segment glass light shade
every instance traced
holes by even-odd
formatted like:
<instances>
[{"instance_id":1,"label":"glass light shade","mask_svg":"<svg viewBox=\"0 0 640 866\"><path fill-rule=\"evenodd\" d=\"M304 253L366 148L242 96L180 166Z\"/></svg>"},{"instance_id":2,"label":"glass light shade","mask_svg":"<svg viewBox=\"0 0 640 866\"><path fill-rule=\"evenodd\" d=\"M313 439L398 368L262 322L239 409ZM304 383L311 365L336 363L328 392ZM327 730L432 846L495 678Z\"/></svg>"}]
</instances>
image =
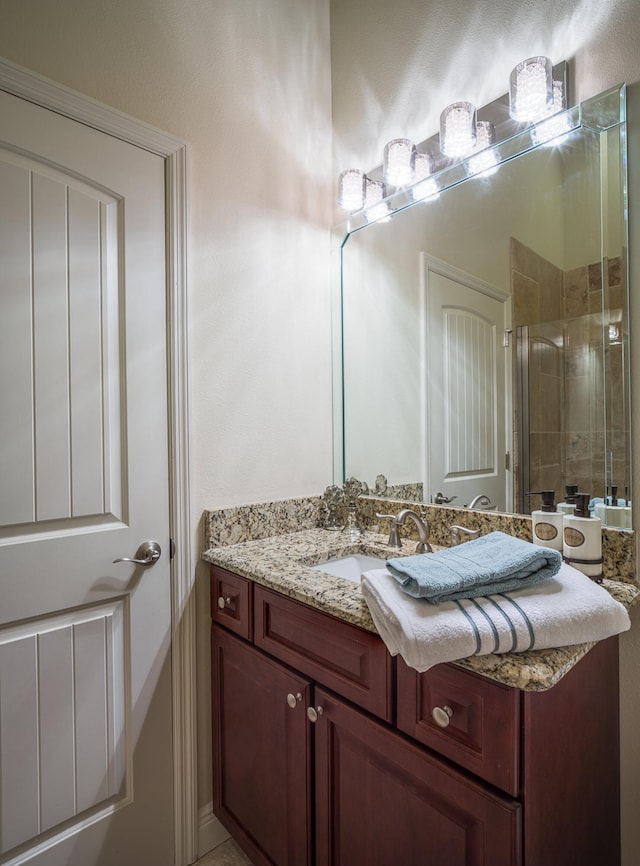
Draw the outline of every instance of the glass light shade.
<instances>
[{"instance_id":1,"label":"glass light shade","mask_svg":"<svg viewBox=\"0 0 640 866\"><path fill-rule=\"evenodd\" d=\"M446 156L463 158L473 150L476 143L476 109L470 102L456 102L444 109L440 116L440 149Z\"/></svg>"},{"instance_id":2,"label":"glass light shade","mask_svg":"<svg viewBox=\"0 0 640 866\"><path fill-rule=\"evenodd\" d=\"M436 181L431 175L433 171L433 160L429 153L416 153L414 161L414 184L411 190L411 194L414 201L419 201L439 194L439 187Z\"/></svg>"},{"instance_id":3,"label":"glass light shade","mask_svg":"<svg viewBox=\"0 0 640 866\"><path fill-rule=\"evenodd\" d=\"M510 116L518 122L535 122L543 118L548 112L553 103L553 87L552 64L549 58L538 56L521 61L512 71L510 76L509 107Z\"/></svg>"},{"instance_id":4,"label":"glass light shade","mask_svg":"<svg viewBox=\"0 0 640 866\"><path fill-rule=\"evenodd\" d=\"M483 173L491 174L496 169L498 162L498 154L493 150L486 150L495 143L495 127L493 123L485 121L477 121L477 138L474 155L470 156L467 162L467 169L469 173L473 175Z\"/></svg>"},{"instance_id":5,"label":"glass light shade","mask_svg":"<svg viewBox=\"0 0 640 866\"><path fill-rule=\"evenodd\" d=\"M553 97L552 105L549 111L550 114L554 114L567 108L566 101L566 97L563 82L554 80L552 89Z\"/></svg>"},{"instance_id":6,"label":"glass light shade","mask_svg":"<svg viewBox=\"0 0 640 866\"><path fill-rule=\"evenodd\" d=\"M360 169L347 169L340 174L339 179L339 205L346 210L353 212L362 209L365 199L365 175Z\"/></svg>"},{"instance_id":7,"label":"glass light shade","mask_svg":"<svg viewBox=\"0 0 640 866\"><path fill-rule=\"evenodd\" d=\"M536 145L556 143L571 131L571 124L568 112L558 112L547 119L537 123L532 133L532 140Z\"/></svg>"},{"instance_id":8,"label":"glass light shade","mask_svg":"<svg viewBox=\"0 0 640 866\"><path fill-rule=\"evenodd\" d=\"M383 182L365 178L365 215L368 222L383 221L390 219L390 209L388 203L382 200L386 197L386 190Z\"/></svg>"},{"instance_id":9,"label":"glass light shade","mask_svg":"<svg viewBox=\"0 0 640 866\"><path fill-rule=\"evenodd\" d=\"M416 151L414 144L409 140L404 138L399 138L389 141L384 149L384 178L386 183L397 187L409 185L412 181L414 168L414 159Z\"/></svg>"}]
</instances>

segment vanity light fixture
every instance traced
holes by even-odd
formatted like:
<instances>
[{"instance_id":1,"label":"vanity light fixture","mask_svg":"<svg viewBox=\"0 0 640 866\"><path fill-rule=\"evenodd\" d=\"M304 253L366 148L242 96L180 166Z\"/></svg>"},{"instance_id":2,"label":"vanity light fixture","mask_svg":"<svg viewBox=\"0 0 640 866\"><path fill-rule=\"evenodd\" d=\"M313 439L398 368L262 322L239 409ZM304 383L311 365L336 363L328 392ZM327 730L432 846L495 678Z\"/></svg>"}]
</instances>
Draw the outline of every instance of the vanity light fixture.
<instances>
[{"instance_id":1,"label":"vanity light fixture","mask_svg":"<svg viewBox=\"0 0 640 866\"><path fill-rule=\"evenodd\" d=\"M477 116L476 108L470 102L460 101L447 106L440 115L440 149L443 154L451 157L464 158L474 149L477 138Z\"/></svg>"},{"instance_id":2,"label":"vanity light fixture","mask_svg":"<svg viewBox=\"0 0 640 866\"><path fill-rule=\"evenodd\" d=\"M552 64L549 58L541 56L535 56L522 61L515 66L510 75L509 102L509 114L515 121L532 123L542 119L546 116L553 104L553 83Z\"/></svg>"},{"instance_id":3,"label":"vanity light fixture","mask_svg":"<svg viewBox=\"0 0 640 866\"><path fill-rule=\"evenodd\" d=\"M414 184L411 189L411 193L413 201L421 201L428 198L433 198L439 196L439 186L435 178L431 177L433 170L433 158L427 153L416 153L414 160Z\"/></svg>"},{"instance_id":4,"label":"vanity light fixture","mask_svg":"<svg viewBox=\"0 0 640 866\"><path fill-rule=\"evenodd\" d=\"M390 219L390 208L388 203L384 201L386 194L385 186L383 182L374 180L367 177L365 179L365 200L364 204L366 220L370 223L380 221L382 222Z\"/></svg>"},{"instance_id":5,"label":"vanity light fixture","mask_svg":"<svg viewBox=\"0 0 640 866\"><path fill-rule=\"evenodd\" d=\"M363 208L365 197L365 174L359 169L347 169L340 174L339 179L339 205L346 210L354 212Z\"/></svg>"},{"instance_id":6,"label":"vanity light fixture","mask_svg":"<svg viewBox=\"0 0 640 866\"><path fill-rule=\"evenodd\" d=\"M409 186L413 180L416 149L413 142L405 138L397 138L388 142L384 149L384 159L383 163L384 179L386 183L396 187Z\"/></svg>"},{"instance_id":7,"label":"vanity light fixture","mask_svg":"<svg viewBox=\"0 0 640 866\"><path fill-rule=\"evenodd\" d=\"M357 168L346 169L339 175L339 204L359 222L385 221L396 211L395 198L400 195L406 205L409 198L415 202L434 197L451 183L452 176L457 183L466 175L491 174L504 159L510 158L511 144L502 152L502 144L517 135L526 135L530 143L537 145L556 142L576 126L574 112L567 109L567 63L563 61L554 68L548 57L536 56L522 61L511 72L508 94L480 110L498 122L498 127L488 121L478 121L476 107L466 100L453 103L441 111L439 133L420 145L426 151L421 153L408 138L391 139L384 148L383 164L372 171L376 181ZM509 118L505 123L503 108L508 95ZM518 129L518 124L525 124L533 129ZM495 146L496 137L502 143L500 148Z\"/></svg>"},{"instance_id":8,"label":"vanity light fixture","mask_svg":"<svg viewBox=\"0 0 640 866\"><path fill-rule=\"evenodd\" d=\"M495 143L495 127L493 123L485 121L477 121L477 138L474 155L470 156L467 162L467 170L470 175L476 175L482 173L490 174L494 173L497 168L499 158L495 149L488 149Z\"/></svg>"}]
</instances>

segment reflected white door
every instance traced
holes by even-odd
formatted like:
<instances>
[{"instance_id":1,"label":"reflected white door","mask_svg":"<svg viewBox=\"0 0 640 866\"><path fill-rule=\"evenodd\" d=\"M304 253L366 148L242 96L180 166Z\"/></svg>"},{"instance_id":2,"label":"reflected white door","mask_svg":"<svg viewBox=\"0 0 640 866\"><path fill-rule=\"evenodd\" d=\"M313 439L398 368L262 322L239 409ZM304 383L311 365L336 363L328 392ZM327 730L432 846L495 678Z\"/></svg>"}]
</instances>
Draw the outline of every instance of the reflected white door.
<instances>
[{"instance_id":1,"label":"reflected white door","mask_svg":"<svg viewBox=\"0 0 640 866\"><path fill-rule=\"evenodd\" d=\"M426 494L434 502L439 492L455 506L467 506L477 495L485 495L500 512L506 509L506 487L505 350L503 345L506 295L453 267L425 257L426 360L425 368Z\"/></svg>"},{"instance_id":2,"label":"reflected white door","mask_svg":"<svg viewBox=\"0 0 640 866\"><path fill-rule=\"evenodd\" d=\"M169 544L164 218L164 164L162 158L0 91L0 864L29 862L38 866L161 866L173 863L172 747L170 657L171 634ZM150 568L112 560L131 556L146 540L157 540L163 552Z\"/></svg>"}]
</instances>

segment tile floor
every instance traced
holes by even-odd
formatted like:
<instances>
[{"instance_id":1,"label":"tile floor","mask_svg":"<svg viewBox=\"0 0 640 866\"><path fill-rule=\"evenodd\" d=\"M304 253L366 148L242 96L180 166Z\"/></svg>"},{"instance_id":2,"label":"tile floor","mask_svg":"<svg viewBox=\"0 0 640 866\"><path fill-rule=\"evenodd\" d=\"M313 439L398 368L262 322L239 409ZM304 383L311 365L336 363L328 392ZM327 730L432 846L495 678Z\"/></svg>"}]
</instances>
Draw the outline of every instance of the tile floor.
<instances>
[{"instance_id":1,"label":"tile floor","mask_svg":"<svg viewBox=\"0 0 640 866\"><path fill-rule=\"evenodd\" d=\"M250 861L232 839L229 839L218 846L196 862L195 866L252 866Z\"/></svg>"}]
</instances>

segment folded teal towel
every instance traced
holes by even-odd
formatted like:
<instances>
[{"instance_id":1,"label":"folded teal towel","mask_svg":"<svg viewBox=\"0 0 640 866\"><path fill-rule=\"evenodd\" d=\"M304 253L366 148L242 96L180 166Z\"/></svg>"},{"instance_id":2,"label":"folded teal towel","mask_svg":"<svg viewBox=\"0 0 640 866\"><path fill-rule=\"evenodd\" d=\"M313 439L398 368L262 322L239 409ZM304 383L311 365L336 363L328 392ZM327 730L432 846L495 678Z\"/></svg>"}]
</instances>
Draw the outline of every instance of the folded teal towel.
<instances>
[{"instance_id":1,"label":"folded teal towel","mask_svg":"<svg viewBox=\"0 0 640 866\"><path fill-rule=\"evenodd\" d=\"M559 551L539 546L497 531L454 547L434 553L421 554L407 557L399 557L387 560L386 567L406 593L417 598L423 598L434 604L459 598L469 598L501 593L531 585L558 574L562 559Z\"/></svg>"}]
</instances>

